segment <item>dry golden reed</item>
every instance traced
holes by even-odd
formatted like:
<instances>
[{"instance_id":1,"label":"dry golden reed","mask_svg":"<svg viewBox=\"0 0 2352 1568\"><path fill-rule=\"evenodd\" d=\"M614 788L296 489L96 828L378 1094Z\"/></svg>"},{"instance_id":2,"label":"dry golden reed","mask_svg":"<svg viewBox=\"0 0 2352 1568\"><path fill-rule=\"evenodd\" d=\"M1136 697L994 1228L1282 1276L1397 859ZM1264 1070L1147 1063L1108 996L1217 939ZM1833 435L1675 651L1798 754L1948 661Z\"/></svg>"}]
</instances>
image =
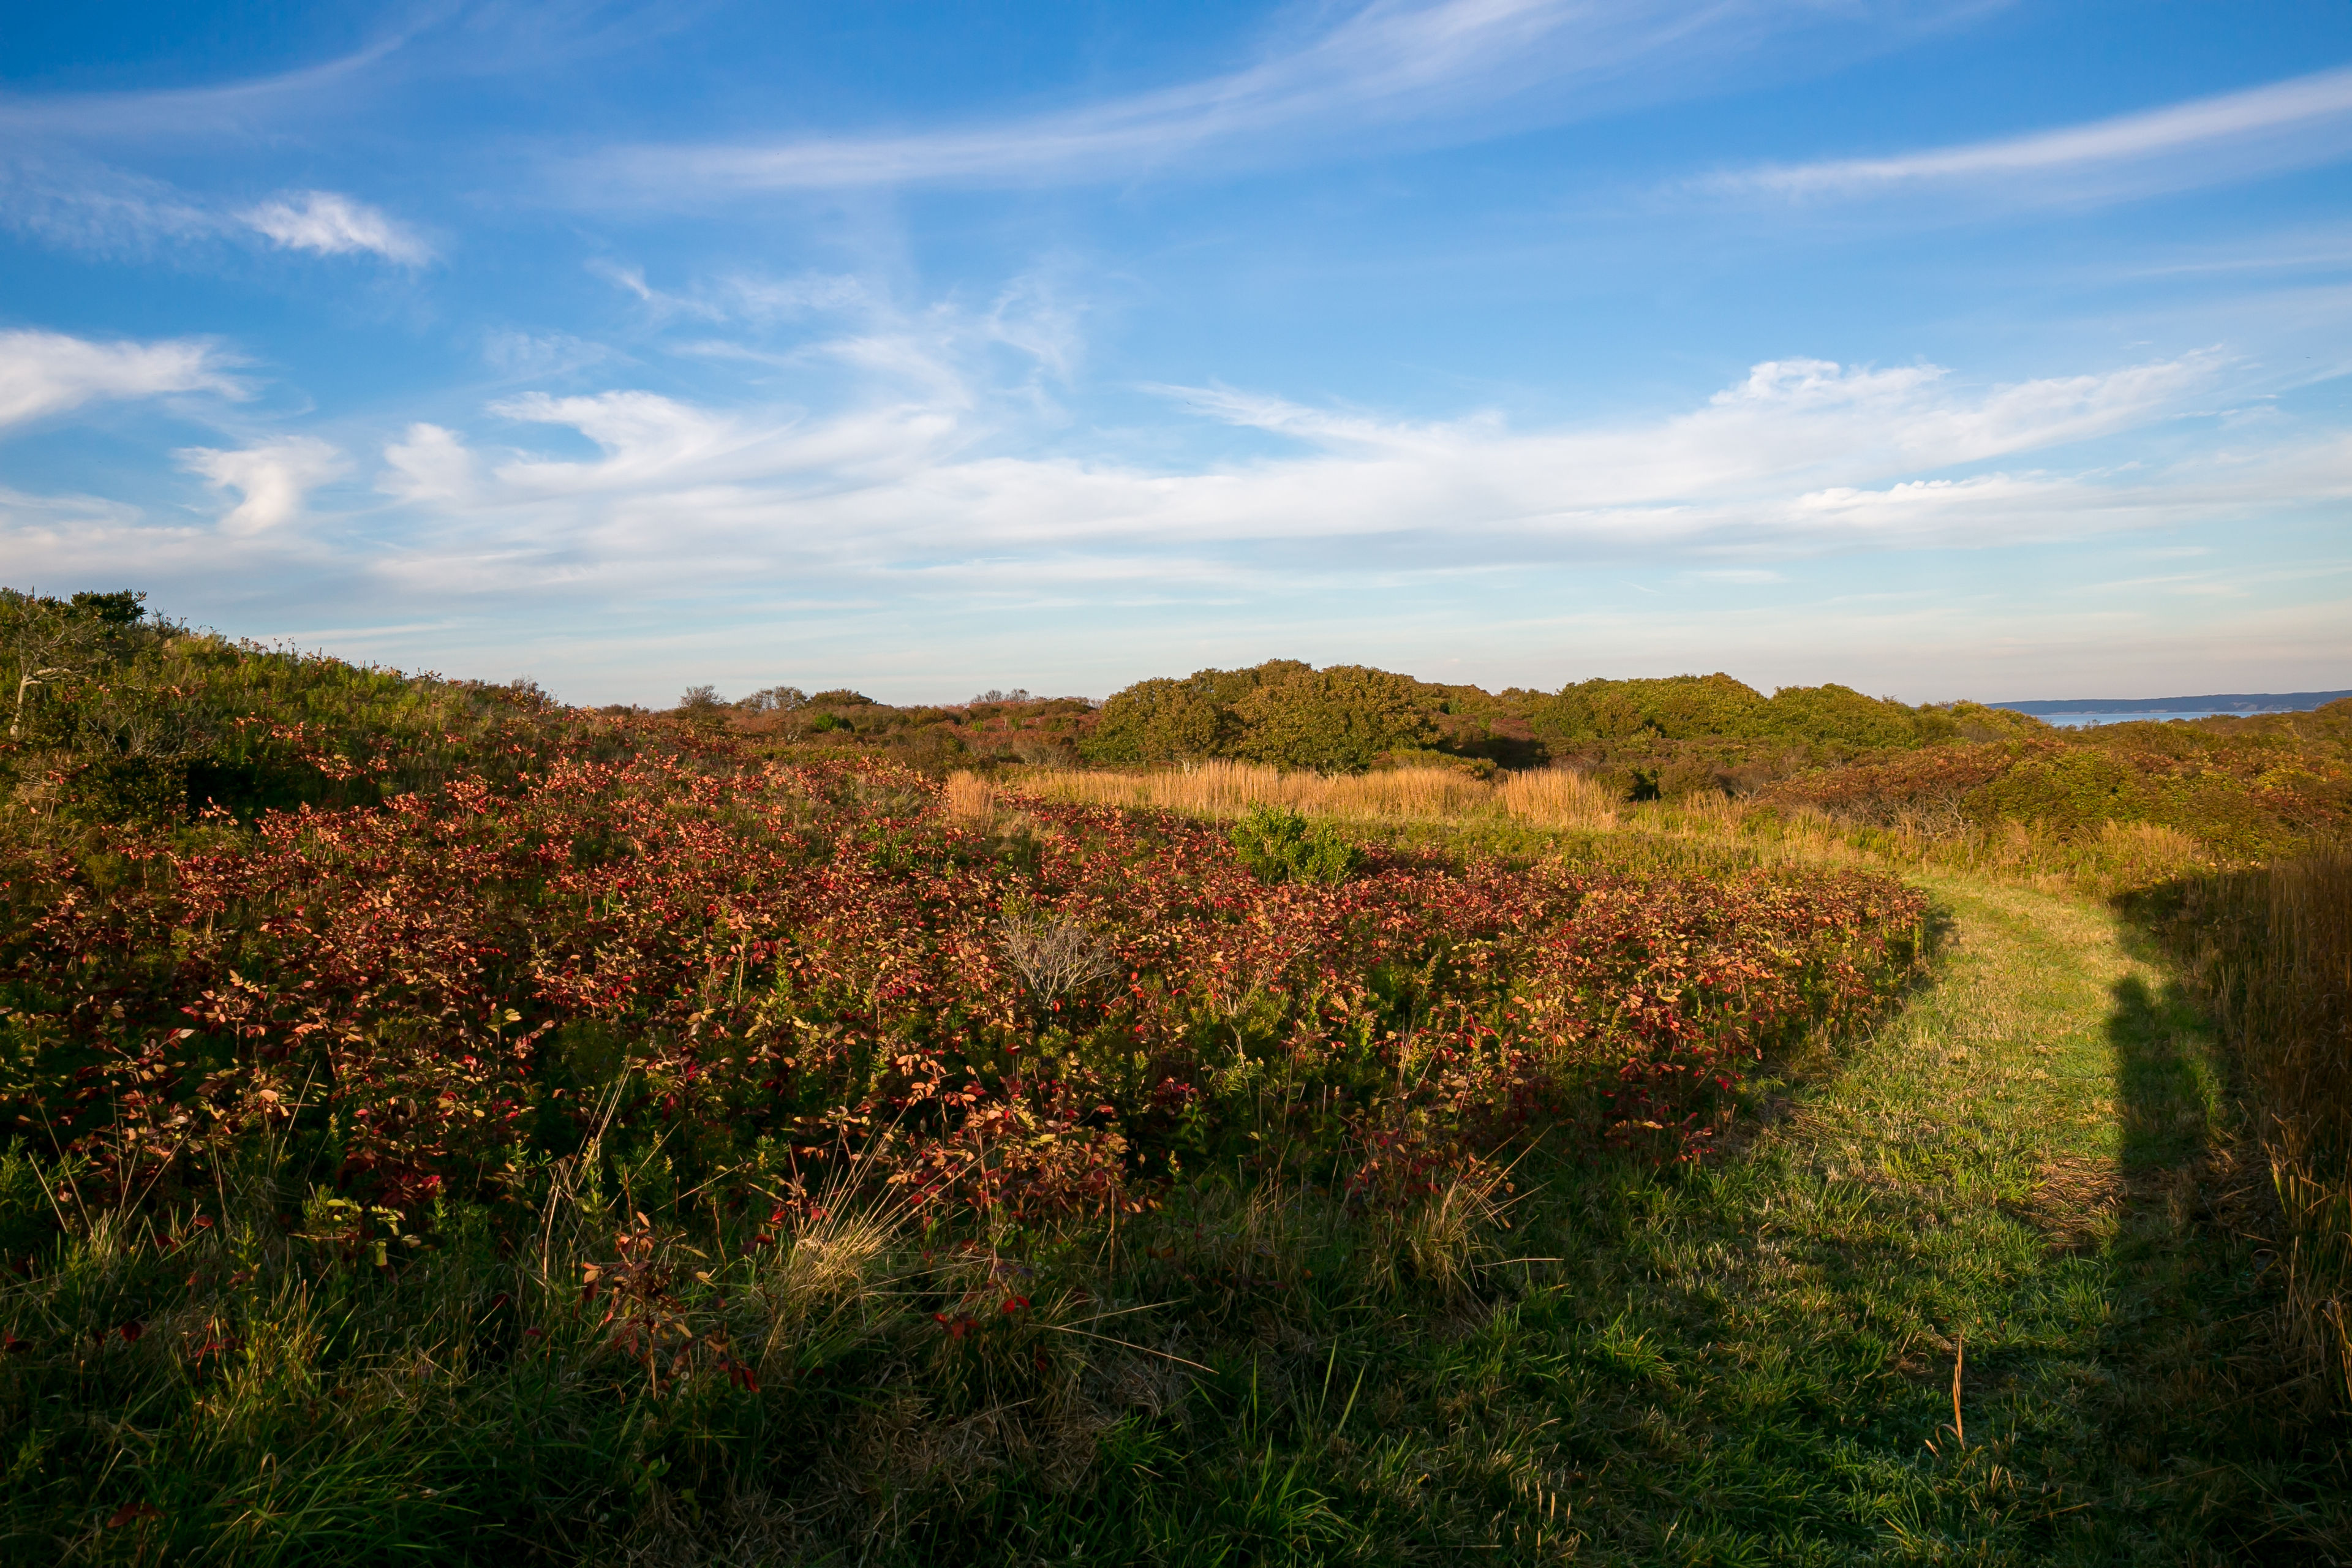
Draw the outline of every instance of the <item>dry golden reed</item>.
<instances>
[{"instance_id":1,"label":"dry golden reed","mask_svg":"<svg viewBox=\"0 0 2352 1568\"><path fill-rule=\"evenodd\" d=\"M944 807L949 817L961 822L985 824L993 817L995 804L994 785L968 772L958 772L949 776L944 788Z\"/></svg>"},{"instance_id":2,"label":"dry golden reed","mask_svg":"<svg viewBox=\"0 0 2352 1568\"><path fill-rule=\"evenodd\" d=\"M1542 826L1598 829L1614 826L1618 819L1616 793L1577 772L1557 768L1507 775L1498 792L1502 806L1512 816Z\"/></svg>"},{"instance_id":3,"label":"dry golden reed","mask_svg":"<svg viewBox=\"0 0 2352 1568\"><path fill-rule=\"evenodd\" d=\"M2337 1408L2352 1413L2352 853L2339 849L2254 870L2210 878L2192 885L2175 928L2192 942L2193 974L2204 1000L2222 1026L2239 1062L2287 1228L2280 1242L2285 1270L2289 1332L2313 1370L2323 1372Z\"/></svg>"},{"instance_id":4,"label":"dry golden reed","mask_svg":"<svg viewBox=\"0 0 2352 1568\"><path fill-rule=\"evenodd\" d=\"M1616 822L1612 793L1572 771L1552 770L1507 775L1499 785L1448 767L1409 767L1359 775L1328 775L1221 760L1183 768L1139 773L1055 771L1024 774L1021 786L1049 799L1165 809L1209 816L1234 816L1263 805L1286 806L1306 815L1363 819L1439 819L1500 811L1545 826L1606 828Z\"/></svg>"}]
</instances>

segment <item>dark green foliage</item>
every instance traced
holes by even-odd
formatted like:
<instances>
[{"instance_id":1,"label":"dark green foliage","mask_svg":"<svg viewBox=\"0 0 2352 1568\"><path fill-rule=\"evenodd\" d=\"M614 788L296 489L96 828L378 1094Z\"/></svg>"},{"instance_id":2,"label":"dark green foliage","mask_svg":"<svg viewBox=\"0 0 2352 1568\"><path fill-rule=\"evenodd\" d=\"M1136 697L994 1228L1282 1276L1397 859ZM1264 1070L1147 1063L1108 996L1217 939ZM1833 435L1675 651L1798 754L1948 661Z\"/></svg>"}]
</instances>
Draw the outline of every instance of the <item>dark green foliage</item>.
<instances>
[{"instance_id":1,"label":"dark green foliage","mask_svg":"<svg viewBox=\"0 0 2352 1568\"><path fill-rule=\"evenodd\" d=\"M1239 757L1281 766L1330 772L1361 772L1390 752L1435 746L1444 736L1437 719L1444 705L1440 689L1408 678L1359 666L1336 666L1318 670L1297 661L1276 660L1244 670L1201 670L1183 679L1158 679L1139 683L1110 698L1081 753L1101 763L1152 763L1213 757Z\"/></svg>"},{"instance_id":2,"label":"dark green foliage","mask_svg":"<svg viewBox=\"0 0 2352 1568\"><path fill-rule=\"evenodd\" d=\"M1832 684L1811 688L1785 688L1745 718L1745 732L1759 739L1780 739L1857 750L1905 747L1918 744L1922 737L1913 710L1892 700L1872 699L1842 685Z\"/></svg>"},{"instance_id":3,"label":"dark green foliage","mask_svg":"<svg viewBox=\"0 0 2352 1568\"><path fill-rule=\"evenodd\" d=\"M1106 702L1091 736L1079 748L1087 759L1103 763L1155 763L1234 755L1245 726L1235 711L1237 705L1261 685L1311 669L1297 661L1274 660L1250 668L1235 670L1202 669L1183 679L1162 678L1145 680L1118 692Z\"/></svg>"},{"instance_id":4,"label":"dark green foliage","mask_svg":"<svg viewBox=\"0 0 2352 1568\"><path fill-rule=\"evenodd\" d=\"M1360 666L1336 666L1318 670L1297 668L1263 681L1234 706L1234 714L1244 728L1234 750L1242 757L1276 765L1332 773L1363 772L1381 757L1396 750L1426 747L1438 739L1434 701L1427 688L1409 678Z\"/></svg>"},{"instance_id":5,"label":"dark green foliage","mask_svg":"<svg viewBox=\"0 0 2352 1568\"><path fill-rule=\"evenodd\" d=\"M1889 700L1873 700L1841 685L1781 689L1770 699L1719 671L1714 675L1622 680L1593 679L1568 687L1554 698L1537 700L1529 715L1537 732L1559 741L1623 741L1646 736L1671 741L1728 740L1780 740L1806 745L1859 750L1912 746L1925 739L1918 711ZM1933 727L1947 736L1956 731L1947 722Z\"/></svg>"},{"instance_id":6,"label":"dark green foliage","mask_svg":"<svg viewBox=\"0 0 2352 1568\"><path fill-rule=\"evenodd\" d=\"M1296 811L1277 806L1260 806L1247 813L1232 829L1229 837L1245 865L1263 880L1331 883L1342 882L1358 867L1362 852L1328 824L1313 823Z\"/></svg>"},{"instance_id":7,"label":"dark green foliage","mask_svg":"<svg viewBox=\"0 0 2352 1568\"><path fill-rule=\"evenodd\" d=\"M1718 792L1747 794L1802 769L1948 742L2048 733L2038 720L1970 704L1914 709L1837 685L1783 689L1769 698L1724 673L1646 679L1589 679L1552 693L1434 684L1360 666L1311 667L1290 660L1142 681L1112 696L1079 750L1089 762L1134 766L1225 756L1332 773L1430 761L1434 754L1523 768L1564 762L1609 782L1636 801Z\"/></svg>"},{"instance_id":8,"label":"dark green foliage","mask_svg":"<svg viewBox=\"0 0 2352 1568\"><path fill-rule=\"evenodd\" d=\"M1760 693L1723 673L1651 679L1591 679L1564 688L1557 696L1535 699L1528 717L1538 734L1563 741L1622 740L1646 733L1675 740L1748 734L1747 718L1766 702Z\"/></svg>"}]
</instances>

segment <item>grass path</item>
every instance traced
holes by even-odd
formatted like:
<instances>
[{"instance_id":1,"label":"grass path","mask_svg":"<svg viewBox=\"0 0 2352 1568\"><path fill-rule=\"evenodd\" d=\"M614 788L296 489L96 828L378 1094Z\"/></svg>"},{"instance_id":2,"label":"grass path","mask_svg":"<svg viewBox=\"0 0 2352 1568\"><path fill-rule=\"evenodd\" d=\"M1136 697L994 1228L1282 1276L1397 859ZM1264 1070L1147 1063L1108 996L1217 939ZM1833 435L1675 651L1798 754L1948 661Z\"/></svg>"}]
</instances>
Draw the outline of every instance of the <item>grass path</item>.
<instances>
[{"instance_id":1,"label":"grass path","mask_svg":"<svg viewBox=\"0 0 2352 1568\"><path fill-rule=\"evenodd\" d=\"M1626 1306L1595 1344L1603 1369L1645 1369L1639 1379L1594 1377L1568 1423L1591 1422L1610 1485L1593 1487L1586 1557L1687 1563L2003 1562L2169 1563L2311 1560L2314 1492L2260 1372L2259 1254L2214 1214L2231 1176L2215 1147L2220 1083L2197 1017L2107 910L2084 901L1970 879L1927 879L1949 923L1938 981L1836 1065L1822 1064L1752 1146L1679 1183L1631 1184L1587 1239L1601 1243L1583 1279L1559 1287L1552 1300L1589 1323L1591 1295L1622 1289ZM1552 1316L1540 1295L1518 1308L1523 1327Z\"/></svg>"}]
</instances>

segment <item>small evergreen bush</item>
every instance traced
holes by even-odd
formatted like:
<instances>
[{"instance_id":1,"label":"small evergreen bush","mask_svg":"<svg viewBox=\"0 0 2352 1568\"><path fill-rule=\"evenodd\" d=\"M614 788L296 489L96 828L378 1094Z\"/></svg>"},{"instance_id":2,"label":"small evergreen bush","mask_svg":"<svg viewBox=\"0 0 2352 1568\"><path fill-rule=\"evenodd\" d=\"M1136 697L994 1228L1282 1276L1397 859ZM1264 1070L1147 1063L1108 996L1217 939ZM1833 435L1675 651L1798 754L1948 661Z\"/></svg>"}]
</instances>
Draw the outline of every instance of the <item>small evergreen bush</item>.
<instances>
[{"instance_id":1,"label":"small evergreen bush","mask_svg":"<svg viewBox=\"0 0 2352 1568\"><path fill-rule=\"evenodd\" d=\"M1244 864L1264 882L1289 881L1335 884L1345 880L1360 864L1360 852L1328 825L1311 824L1297 811L1281 806L1260 806L1246 814L1228 835Z\"/></svg>"}]
</instances>

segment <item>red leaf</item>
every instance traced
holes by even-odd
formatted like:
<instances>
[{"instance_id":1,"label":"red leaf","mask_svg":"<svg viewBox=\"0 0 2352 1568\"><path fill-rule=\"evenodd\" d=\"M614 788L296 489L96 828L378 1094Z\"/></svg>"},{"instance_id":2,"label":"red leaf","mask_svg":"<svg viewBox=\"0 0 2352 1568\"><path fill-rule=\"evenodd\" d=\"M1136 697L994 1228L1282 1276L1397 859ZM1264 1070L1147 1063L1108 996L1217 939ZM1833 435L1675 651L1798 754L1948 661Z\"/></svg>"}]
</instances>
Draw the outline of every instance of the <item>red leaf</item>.
<instances>
[{"instance_id":1,"label":"red leaf","mask_svg":"<svg viewBox=\"0 0 2352 1568\"><path fill-rule=\"evenodd\" d=\"M119 1528L137 1521L163 1517L161 1510L145 1501L126 1504L107 1521L107 1528Z\"/></svg>"},{"instance_id":2,"label":"red leaf","mask_svg":"<svg viewBox=\"0 0 2352 1568\"><path fill-rule=\"evenodd\" d=\"M120 1334L126 1342L136 1342L145 1332L143 1322L134 1319L124 1323L119 1330Z\"/></svg>"}]
</instances>

